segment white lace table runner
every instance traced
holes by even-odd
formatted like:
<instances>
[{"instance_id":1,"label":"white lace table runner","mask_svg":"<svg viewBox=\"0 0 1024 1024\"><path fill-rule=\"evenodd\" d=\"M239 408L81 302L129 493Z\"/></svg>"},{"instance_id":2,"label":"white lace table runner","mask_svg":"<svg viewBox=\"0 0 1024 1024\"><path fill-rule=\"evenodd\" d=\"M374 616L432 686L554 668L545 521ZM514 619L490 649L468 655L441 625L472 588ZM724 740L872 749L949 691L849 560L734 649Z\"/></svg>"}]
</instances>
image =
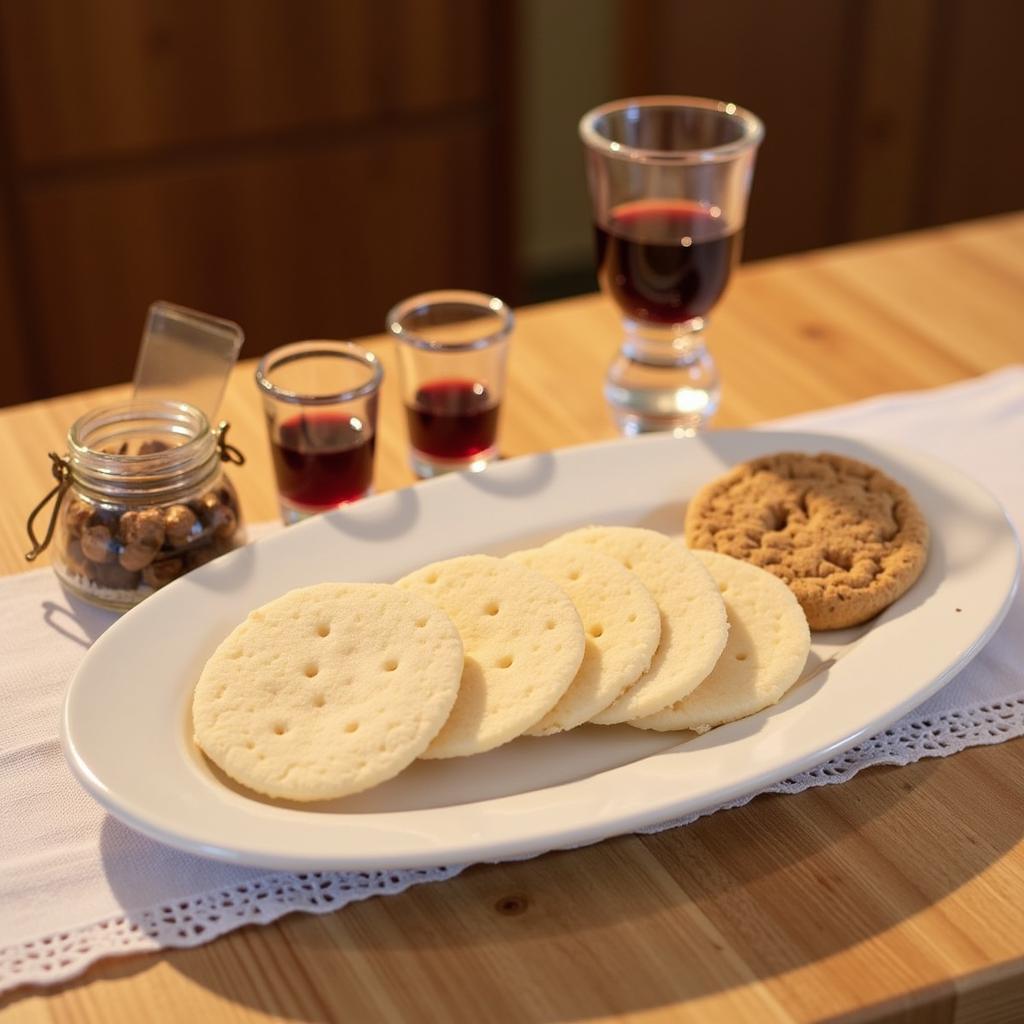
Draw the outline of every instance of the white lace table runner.
<instances>
[{"instance_id":1,"label":"white lace table runner","mask_svg":"<svg viewBox=\"0 0 1024 1024\"><path fill-rule=\"evenodd\" d=\"M0 731L0 991L25 983L48 984L70 978L101 957L203 943L244 924L270 921L295 910L322 914L370 896L397 893L416 883L452 878L466 866L448 866L422 871L286 874L242 869L177 852L131 831L104 812L81 790L64 765L57 733L63 690L89 645L112 622L112 615L69 600L48 570L0 580L0 700L4 718ZM987 485L1002 501L1019 532L1024 528L1024 475L1020 466L1024 441L1024 366L936 391L889 397L792 419L774 427L847 433L915 447L948 460ZM984 651L940 693L881 735L826 764L771 788L773 792L795 793L811 786L843 782L870 764L901 764L1024 735L1024 599L1019 595L1005 623ZM652 830L685 825L690 818Z\"/></svg>"}]
</instances>

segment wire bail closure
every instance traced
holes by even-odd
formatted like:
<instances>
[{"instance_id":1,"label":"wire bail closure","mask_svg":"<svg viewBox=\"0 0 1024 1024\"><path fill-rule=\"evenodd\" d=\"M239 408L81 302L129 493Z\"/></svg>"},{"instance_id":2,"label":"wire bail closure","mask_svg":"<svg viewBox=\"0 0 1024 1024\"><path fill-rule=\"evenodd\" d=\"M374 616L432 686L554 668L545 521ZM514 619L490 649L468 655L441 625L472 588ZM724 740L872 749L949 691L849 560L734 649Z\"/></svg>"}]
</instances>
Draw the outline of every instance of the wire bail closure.
<instances>
[{"instance_id":1,"label":"wire bail closure","mask_svg":"<svg viewBox=\"0 0 1024 1024\"><path fill-rule=\"evenodd\" d=\"M57 520L57 516L64 496L71 484L71 466L69 460L52 451L48 453L52 466L52 473L57 483L32 510L27 521L27 532L32 545L31 550L25 554L25 559L32 563L47 547L52 539ZM41 541L36 537L34 527L36 518L53 498L56 498L45 535Z\"/></svg>"}]
</instances>

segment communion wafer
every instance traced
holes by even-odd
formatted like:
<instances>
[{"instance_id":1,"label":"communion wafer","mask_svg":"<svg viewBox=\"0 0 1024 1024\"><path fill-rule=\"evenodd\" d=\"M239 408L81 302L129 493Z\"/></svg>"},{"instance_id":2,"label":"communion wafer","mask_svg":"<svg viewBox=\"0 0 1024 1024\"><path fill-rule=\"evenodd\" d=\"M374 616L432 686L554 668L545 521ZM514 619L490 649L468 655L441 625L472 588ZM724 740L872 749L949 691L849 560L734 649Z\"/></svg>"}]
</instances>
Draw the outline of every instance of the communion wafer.
<instances>
[{"instance_id":1,"label":"communion wafer","mask_svg":"<svg viewBox=\"0 0 1024 1024\"><path fill-rule=\"evenodd\" d=\"M661 638L649 670L618 699L590 720L602 724L627 722L659 711L693 691L712 670L727 641L728 627L723 600L706 567L678 541L657 532L641 528L591 526L562 536L563 542L590 547L617 559L624 567L634 572L651 594L659 609L661 620Z\"/></svg>"},{"instance_id":2,"label":"communion wafer","mask_svg":"<svg viewBox=\"0 0 1024 1024\"><path fill-rule=\"evenodd\" d=\"M327 583L292 591L251 613L216 649L203 670L192 699L195 742L224 773L253 790L272 797L300 801L329 799L361 791L395 776L423 752L448 717L458 691L463 662L461 639L447 614L415 594L386 584Z\"/></svg>"},{"instance_id":3,"label":"communion wafer","mask_svg":"<svg viewBox=\"0 0 1024 1024\"><path fill-rule=\"evenodd\" d=\"M693 552L709 570L722 592L730 625L728 643L710 675L691 694L665 710L629 723L639 728L663 731L688 729L701 732L720 724L743 718L776 703L798 679L806 662L810 646L810 635L806 619L797 598L780 579L758 567L721 554L705 551Z\"/></svg>"},{"instance_id":4,"label":"communion wafer","mask_svg":"<svg viewBox=\"0 0 1024 1024\"><path fill-rule=\"evenodd\" d=\"M478 754L508 742L532 727L555 706L573 681L584 655L584 634L580 618L568 595L545 576L516 562L483 555L468 555L429 565L401 579L397 584L434 602L451 616L461 635L465 652L465 664L458 698L446 723L422 756L432 759Z\"/></svg>"},{"instance_id":5,"label":"communion wafer","mask_svg":"<svg viewBox=\"0 0 1024 1024\"><path fill-rule=\"evenodd\" d=\"M648 669L661 636L660 616L656 603L637 576L614 559L589 546L561 543L557 540L542 547L512 554L510 558L543 574L565 590L579 613L587 639L582 663L572 684L554 707L536 724L526 731L531 735L546 735L574 728L606 708Z\"/></svg>"}]
</instances>

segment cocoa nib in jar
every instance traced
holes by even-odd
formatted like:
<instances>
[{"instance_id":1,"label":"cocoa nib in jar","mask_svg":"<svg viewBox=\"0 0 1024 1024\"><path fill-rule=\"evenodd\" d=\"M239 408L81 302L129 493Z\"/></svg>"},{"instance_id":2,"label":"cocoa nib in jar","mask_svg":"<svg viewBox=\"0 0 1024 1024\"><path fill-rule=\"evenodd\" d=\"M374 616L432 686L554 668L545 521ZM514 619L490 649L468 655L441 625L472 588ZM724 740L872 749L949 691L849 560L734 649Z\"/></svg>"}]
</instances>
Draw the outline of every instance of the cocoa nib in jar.
<instances>
[{"instance_id":1,"label":"cocoa nib in jar","mask_svg":"<svg viewBox=\"0 0 1024 1024\"><path fill-rule=\"evenodd\" d=\"M156 439L153 439L142 442L137 449L137 455L144 455L157 453L168 450L171 446L164 442Z\"/></svg>"},{"instance_id":2,"label":"cocoa nib in jar","mask_svg":"<svg viewBox=\"0 0 1024 1024\"><path fill-rule=\"evenodd\" d=\"M82 531L80 539L81 549L86 558L89 562L100 565L112 562L116 559L117 548L108 527L101 524L87 525Z\"/></svg>"},{"instance_id":3,"label":"cocoa nib in jar","mask_svg":"<svg viewBox=\"0 0 1024 1024\"><path fill-rule=\"evenodd\" d=\"M236 514L230 506L221 503L216 506L210 517L210 525L216 538L226 539L232 536L236 531L238 523Z\"/></svg>"},{"instance_id":4,"label":"cocoa nib in jar","mask_svg":"<svg viewBox=\"0 0 1024 1024\"><path fill-rule=\"evenodd\" d=\"M196 514L187 505L177 504L169 507L164 511L165 533L166 543L173 548L178 548L184 546L196 535L201 532L202 527Z\"/></svg>"},{"instance_id":5,"label":"cocoa nib in jar","mask_svg":"<svg viewBox=\"0 0 1024 1024\"><path fill-rule=\"evenodd\" d=\"M88 525L93 513L92 507L82 501L72 498L67 503L64 514L67 530L70 537L80 539L83 529Z\"/></svg>"},{"instance_id":6,"label":"cocoa nib in jar","mask_svg":"<svg viewBox=\"0 0 1024 1024\"><path fill-rule=\"evenodd\" d=\"M125 569L117 561L106 564L99 564L89 561L86 567L86 578L100 586L113 590L133 590L137 588L140 577L139 572Z\"/></svg>"},{"instance_id":7,"label":"cocoa nib in jar","mask_svg":"<svg viewBox=\"0 0 1024 1024\"><path fill-rule=\"evenodd\" d=\"M63 556L63 562L69 572L77 576L84 577L87 575L87 569L88 561L85 557L80 542L76 539L71 539L66 545Z\"/></svg>"},{"instance_id":8,"label":"cocoa nib in jar","mask_svg":"<svg viewBox=\"0 0 1024 1024\"><path fill-rule=\"evenodd\" d=\"M183 573L185 567L183 557L165 557L158 560L153 561L142 570L141 577L143 584L156 589L165 585Z\"/></svg>"},{"instance_id":9,"label":"cocoa nib in jar","mask_svg":"<svg viewBox=\"0 0 1024 1024\"><path fill-rule=\"evenodd\" d=\"M165 522L163 512L157 508L147 509L125 511L121 516L118 529L118 538L122 546L118 559L121 566L130 571L140 571L152 561L164 543L165 535Z\"/></svg>"},{"instance_id":10,"label":"cocoa nib in jar","mask_svg":"<svg viewBox=\"0 0 1024 1024\"><path fill-rule=\"evenodd\" d=\"M228 488L222 487L214 491L206 492L199 501L192 504L204 525L208 529L217 537L224 539L231 537L236 531L238 526L237 504L234 496Z\"/></svg>"}]
</instances>

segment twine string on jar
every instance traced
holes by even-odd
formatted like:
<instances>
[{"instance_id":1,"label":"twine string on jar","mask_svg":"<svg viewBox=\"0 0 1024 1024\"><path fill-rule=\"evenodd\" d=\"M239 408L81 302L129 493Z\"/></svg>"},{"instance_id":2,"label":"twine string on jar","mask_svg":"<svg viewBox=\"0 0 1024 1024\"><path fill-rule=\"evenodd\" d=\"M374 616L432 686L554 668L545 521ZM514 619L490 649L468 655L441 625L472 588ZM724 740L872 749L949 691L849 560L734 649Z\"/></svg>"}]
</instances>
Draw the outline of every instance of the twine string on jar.
<instances>
[{"instance_id":1,"label":"twine string on jar","mask_svg":"<svg viewBox=\"0 0 1024 1024\"><path fill-rule=\"evenodd\" d=\"M47 547L52 539L59 511L63 498L71 483L71 466L69 461L54 452L49 452L53 476L58 482L43 498L30 513L27 522L27 532L33 548L24 555L27 561L34 561ZM41 541L36 537L34 526L37 517L54 497L55 500L45 535Z\"/></svg>"},{"instance_id":2,"label":"twine string on jar","mask_svg":"<svg viewBox=\"0 0 1024 1024\"><path fill-rule=\"evenodd\" d=\"M231 424L227 420L221 420L218 425L216 433L218 450L222 462L228 462L241 467L245 462L245 457L238 448L227 442L227 434Z\"/></svg>"}]
</instances>

